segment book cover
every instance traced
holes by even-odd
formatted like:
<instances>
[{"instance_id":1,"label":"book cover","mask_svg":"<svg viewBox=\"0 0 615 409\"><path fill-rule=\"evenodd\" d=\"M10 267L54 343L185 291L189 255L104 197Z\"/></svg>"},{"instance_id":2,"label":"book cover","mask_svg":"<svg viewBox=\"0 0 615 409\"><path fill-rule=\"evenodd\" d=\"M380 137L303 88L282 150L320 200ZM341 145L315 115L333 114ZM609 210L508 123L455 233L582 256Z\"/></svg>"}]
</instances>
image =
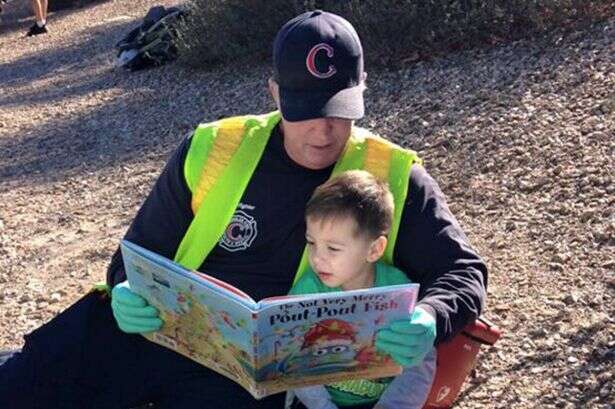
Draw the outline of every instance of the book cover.
<instances>
[{"instance_id":1,"label":"book cover","mask_svg":"<svg viewBox=\"0 0 615 409\"><path fill-rule=\"evenodd\" d=\"M325 384L352 379L363 379L393 376L401 372L401 368L386 355L377 352L374 345L376 332L398 319L408 318L413 310L418 292L418 284L408 284L331 293L272 297L257 302L240 290L223 281L203 273L188 270L170 260L125 240L120 244L130 288L159 310L164 324L161 330L144 335L147 339L169 348L237 382L256 398L307 385Z\"/></svg>"}]
</instances>

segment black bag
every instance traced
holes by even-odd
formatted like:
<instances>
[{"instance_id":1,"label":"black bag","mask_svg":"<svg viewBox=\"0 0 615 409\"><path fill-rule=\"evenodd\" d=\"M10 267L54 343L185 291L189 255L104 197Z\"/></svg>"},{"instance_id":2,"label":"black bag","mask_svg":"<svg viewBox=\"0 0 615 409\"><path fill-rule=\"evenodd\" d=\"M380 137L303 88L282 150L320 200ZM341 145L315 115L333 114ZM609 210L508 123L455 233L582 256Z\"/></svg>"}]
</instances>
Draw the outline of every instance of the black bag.
<instances>
[{"instance_id":1,"label":"black bag","mask_svg":"<svg viewBox=\"0 0 615 409\"><path fill-rule=\"evenodd\" d=\"M175 7L166 8L162 6L157 6L150 9L144 18L142 24L128 33L124 38L115 45L118 49L117 64L132 71L154 66L159 66L167 62L176 59L178 51L174 41L178 22L185 17L185 10Z\"/></svg>"}]
</instances>

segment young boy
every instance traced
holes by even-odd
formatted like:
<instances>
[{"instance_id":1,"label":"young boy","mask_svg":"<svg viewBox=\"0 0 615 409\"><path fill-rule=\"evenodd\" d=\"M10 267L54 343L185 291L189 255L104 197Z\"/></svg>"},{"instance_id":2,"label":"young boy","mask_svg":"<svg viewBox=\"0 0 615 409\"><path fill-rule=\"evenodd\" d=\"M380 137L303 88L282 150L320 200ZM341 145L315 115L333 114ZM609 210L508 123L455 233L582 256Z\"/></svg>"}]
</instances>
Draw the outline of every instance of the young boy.
<instances>
[{"instance_id":1,"label":"young boy","mask_svg":"<svg viewBox=\"0 0 615 409\"><path fill-rule=\"evenodd\" d=\"M365 171L349 171L336 176L316 189L306 208L306 236L310 268L292 288L290 294L302 294L366 288L406 283L410 282L404 273L394 267L378 261L383 254L387 245L387 236L392 223L394 208L393 197L386 184ZM422 408L430 390L435 371L435 349L431 350L423 362L417 366L404 368L403 373L394 378L340 382L333 385L305 387L293 391L307 409L332 409L340 407L398 408Z\"/></svg>"}]
</instances>

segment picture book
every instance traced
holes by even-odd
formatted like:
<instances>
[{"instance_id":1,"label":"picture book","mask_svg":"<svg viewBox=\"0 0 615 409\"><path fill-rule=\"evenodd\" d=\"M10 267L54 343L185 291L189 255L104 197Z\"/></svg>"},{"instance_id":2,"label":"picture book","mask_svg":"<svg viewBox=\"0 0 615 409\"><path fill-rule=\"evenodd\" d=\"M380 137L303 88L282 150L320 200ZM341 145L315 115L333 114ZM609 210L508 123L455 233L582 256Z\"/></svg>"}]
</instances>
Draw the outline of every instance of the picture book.
<instances>
[{"instance_id":1,"label":"picture book","mask_svg":"<svg viewBox=\"0 0 615 409\"><path fill-rule=\"evenodd\" d=\"M308 385L325 384L354 379L366 379L396 376L402 369L388 355L379 353L374 346L376 332L398 319L408 318L413 310L418 292L418 284L408 284L357 290L305 295L279 296L256 301L242 291L219 279L203 273L188 270L176 263L124 239L121 246L126 273L132 290L143 297L159 311L164 324L160 331L144 334L147 339L171 349L237 382L257 399L279 392Z\"/></svg>"}]
</instances>

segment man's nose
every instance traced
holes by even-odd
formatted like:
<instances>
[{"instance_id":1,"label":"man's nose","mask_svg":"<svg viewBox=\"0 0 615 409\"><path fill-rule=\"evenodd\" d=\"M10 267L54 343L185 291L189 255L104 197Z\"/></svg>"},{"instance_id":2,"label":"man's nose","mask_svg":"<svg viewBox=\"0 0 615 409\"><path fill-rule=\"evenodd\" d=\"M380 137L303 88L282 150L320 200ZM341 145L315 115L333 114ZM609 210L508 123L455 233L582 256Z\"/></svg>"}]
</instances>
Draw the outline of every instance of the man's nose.
<instances>
[{"instance_id":1,"label":"man's nose","mask_svg":"<svg viewBox=\"0 0 615 409\"><path fill-rule=\"evenodd\" d=\"M331 138L333 126L333 120L330 118L320 118L315 121L314 128L315 134L320 142L328 142Z\"/></svg>"}]
</instances>

